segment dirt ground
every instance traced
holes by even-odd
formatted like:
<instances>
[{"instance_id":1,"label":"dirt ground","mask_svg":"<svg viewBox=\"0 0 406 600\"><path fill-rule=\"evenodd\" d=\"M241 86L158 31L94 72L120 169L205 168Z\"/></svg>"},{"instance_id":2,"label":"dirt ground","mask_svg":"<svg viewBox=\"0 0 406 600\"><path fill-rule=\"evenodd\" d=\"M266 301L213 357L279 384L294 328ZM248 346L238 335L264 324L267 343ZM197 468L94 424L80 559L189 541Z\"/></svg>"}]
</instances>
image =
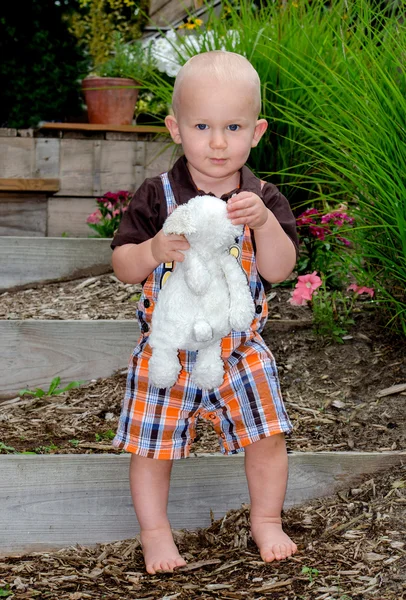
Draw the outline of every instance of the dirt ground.
<instances>
[{"instance_id":1,"label":"dirt ground","mask_svg":"<svg viewBox=\"0 0 406 600\"><path fill-rule=\"evenodd\" d=\"M379 318L379 311L369 302L359 301L355 315L356 324L342 344L327 344L315 335L311 327L311 313L307 307L292 307L287 301L290 292L285 289L275 289L269 296L270 317L263 334L277 361L282 391L295 431L287 438L288 449L297 451L401 450L406 448L406 352L404 339L391 336ZM22 451L48 452L113 452L110 442L117 425L125 384L125 370L111 377L92 382L61 395L40 398L20 397L0 403L0 452ZM0 295L0 319L133 319L140 290L139 286L124 285L110 275ZM193 452L218 452L219 444L210 423L200 422Z\"/></svg>"},{"instance_id":2,"label":"dirt ground","mask_svg":"<svg viewBox=\"0 0 406 600\"><path fill-rule=\"evenodd\" d=\"M155 600L233 599L250 600L406 600L406 469L405 465L367 479L356 488L287 511L284 517L285 529L299 545L299 553L285 562L264 565L249 534L248 507L228 513L225 518L198 532L176 532L177 543L188 562L187 567L172 574L150 576L145 573L139 541L135 539L90 548L74 547L56 552L0 559L0 596L19 599L70 600L94 599ZM355 325L342 344L327 344L312 333L310 309L292 307L287 302L289 291L276 288L269 297L270 318L263 335L276 357L284 399L295 430L286 440L290 451L372 451L405 450L406 444L406 356L404 340L394 337L386 330L374 305L359 301ZM79 453L113 452L110 442L116 427L125 384L125 371L108 378L92 382L58 396L38 398L22 397L0 402L0 452ZM133 319L139 287L123 285L111 276L95 278L0 295L0 319L36 318ZM219 451L218 442L209 423L200 424L193 449L195 453Z\"/></svg>"}]
</instances>

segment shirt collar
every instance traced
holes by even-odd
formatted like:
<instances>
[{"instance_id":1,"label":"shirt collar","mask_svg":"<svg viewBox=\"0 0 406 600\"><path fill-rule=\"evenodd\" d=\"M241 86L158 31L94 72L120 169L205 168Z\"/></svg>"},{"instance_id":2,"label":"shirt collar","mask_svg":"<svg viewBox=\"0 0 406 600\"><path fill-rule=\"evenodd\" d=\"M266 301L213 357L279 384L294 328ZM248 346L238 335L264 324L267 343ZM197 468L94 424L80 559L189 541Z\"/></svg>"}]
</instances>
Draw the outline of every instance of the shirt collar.
<instances>
[{"instance_id":1,"label":"shirt collar","mask_svg":"<svg viewBox=\"0 0 406 600\"><path fill-rule=\"evenodd\" d=\"M210 190L198 190L192 178L186 163L186 157L182 156L176 162L168 174L177 204L183 204L188 202L193 196L211 194ZM260 180L256 177L248 167L244 165L240 171L240 187L229 192L220 197L226 201L233 195L242 191L250 191L262 197Z\"/></svg>"}]
</instances>

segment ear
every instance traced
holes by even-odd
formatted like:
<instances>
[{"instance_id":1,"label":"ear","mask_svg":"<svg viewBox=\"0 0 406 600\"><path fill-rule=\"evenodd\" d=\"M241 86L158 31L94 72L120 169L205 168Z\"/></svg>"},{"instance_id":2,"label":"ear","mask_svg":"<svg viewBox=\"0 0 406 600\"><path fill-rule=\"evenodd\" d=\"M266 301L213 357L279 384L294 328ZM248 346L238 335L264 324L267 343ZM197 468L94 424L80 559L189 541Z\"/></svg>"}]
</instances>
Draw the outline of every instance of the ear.
<instances>
[{"instance_id":1,"label":"ear","mask_svg":"<svg viewBox=\"0 0 406 600\"><path fill-rule=\"evenodd\" d=\"M266 130L268 126L268 122L264 119L259 119L256 124L253 139L251 145L251 147L256 147Z\"/></svg>"},{"instance_id":2,"label":"ear","mask_svg":"<svg viewBox=\"0 0 406 600\"><path fill-rule=\"evenodd\" d=\"M179 130L179 127L176 119L175 116L171 115L167 115L165 119L165 124L170 133L171 136L173 141L177 144L181 144L181 138Z\"/></svg>"},{"instance_id":3,"label":"ear","mask_svg":"<svg viewBox=\"0 0 406 600\"><path fill-rule=\"evenodd\" d=\"M183 235L187 236L196 232L196 228L189 205L184 204L176 208L166 220L163 226L163 232L167 235L172 234Z\"/></svg>"}]
</instances>

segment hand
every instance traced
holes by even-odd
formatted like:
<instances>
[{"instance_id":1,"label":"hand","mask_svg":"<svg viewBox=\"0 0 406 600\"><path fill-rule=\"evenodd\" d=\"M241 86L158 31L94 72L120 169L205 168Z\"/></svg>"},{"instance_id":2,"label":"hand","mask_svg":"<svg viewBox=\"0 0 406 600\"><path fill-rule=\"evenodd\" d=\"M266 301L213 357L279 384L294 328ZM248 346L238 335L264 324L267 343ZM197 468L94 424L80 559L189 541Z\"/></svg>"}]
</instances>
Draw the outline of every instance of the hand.
<instances>
[{"instance_id":1,"label":"hand","mask_svg":"<svg viewBox=\"0 0 406 600\"><path fill-rule=\"evenodd\" d=\"M151 239L151 251L154 259L159 263L171 262L175 261L180 262L184 261L184 256L182 252L189 249L189 244L184 236L172 234L170 235L165 235L162 229Z\"/></svg>"},{"instance_id":2,"label":"hand","mask_svg":"<svg viewBox=\"0 0 406 600\"><path fill-rule=\"evenodd\" d=\"M254 230L263 226L266 222L268 218L268 210L260 197L254 193L244 191L229 199L227 205L228 216L234 225L245 224Z\"/></svg>"}]
</instances>

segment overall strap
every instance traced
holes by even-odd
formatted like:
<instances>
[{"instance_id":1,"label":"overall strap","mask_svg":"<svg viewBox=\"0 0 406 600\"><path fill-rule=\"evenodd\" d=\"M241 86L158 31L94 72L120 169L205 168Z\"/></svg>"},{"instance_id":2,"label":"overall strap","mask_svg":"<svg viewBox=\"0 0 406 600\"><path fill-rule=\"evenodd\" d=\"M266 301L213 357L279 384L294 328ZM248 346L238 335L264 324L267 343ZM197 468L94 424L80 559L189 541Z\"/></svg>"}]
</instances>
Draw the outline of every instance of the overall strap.
<instances>
[{"instance_id":1,"label":"overall strap","mask_svg":"<svg viewBox=\"0 0 406 600\"><path fill-rule=\"evenodd\" d=\"M167 211L168 217L177 206L176 200L169 180L168 173L166 172L160 175L163 186L165 198L167 206Z\"/></svg>"}]
</instances>

